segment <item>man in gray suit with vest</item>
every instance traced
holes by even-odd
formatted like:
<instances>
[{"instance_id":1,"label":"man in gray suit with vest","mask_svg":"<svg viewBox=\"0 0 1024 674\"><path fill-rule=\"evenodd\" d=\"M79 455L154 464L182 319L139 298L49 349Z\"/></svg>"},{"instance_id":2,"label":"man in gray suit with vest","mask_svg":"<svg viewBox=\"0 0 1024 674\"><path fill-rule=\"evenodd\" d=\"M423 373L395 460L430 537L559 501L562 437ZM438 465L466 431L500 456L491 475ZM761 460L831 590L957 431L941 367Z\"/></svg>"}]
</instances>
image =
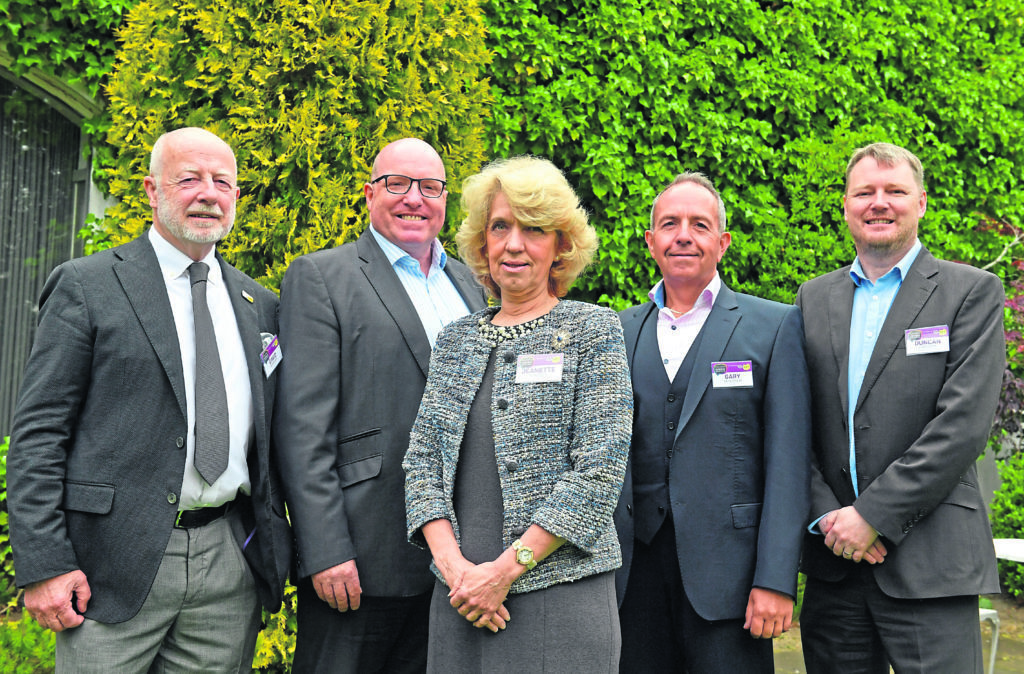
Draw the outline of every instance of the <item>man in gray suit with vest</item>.
<instances>
[{"instance_id":1,"label":"man in gray suit with vest","mask_svg":"<svg viewBox=\"0 0 1024 674\"><path fill-rule=\"evenodd\" d=\"M969 266L937 260L918 240L918 223L928 204L921 161L905 148L879 142L855 151L847 166L844 214L858 254L853 264L805 283L797 295L805 320L808 362L812 377L814 430L811 525L805 544L803 568L808 577L801 618L802 636L807 672L884 673L890 671L960 674L983 671L977 594L999 592L993 545L975 464L988 439L1005 365L1002 284L996 276Z\"/></svg>"},{"instance_id":2,"label":"man in gray suit with vest","mask_svg":"<svg viewBox=\"0 0 1024 674\"><path fill-rule=\"evenodd\" d=\"M774 673L771 639L790 629L797 586L797 572L809 490L810 412L808 376L804 358L800 315L797 308L733 292L721 282L716 267L731 242L723 200L709 180L699 173L683 173L654 200L646 243L663 276L650 294L651 301L621 313L635 400L634 429L627 476L615 516L624 562L617 575L622 643L621 672Z\"/></svg>"},{"instance_id":3,"label":"man in gray suit with vest","mask_svg":"<svg viewBox=\"0 0 1024 674\"><path fill-rule=\"evenodd\" d=\"M282 367L275 422L282 471L298 548L298 638L293 667L296 672L416 672L425 669L429 605L433 583L428 552L409 545L406 539L403 459L426 382L431 346L444 324L485 306L484 292L464 265L448 257L436 237L445 220L447 194L443 162L435 150L422 140L407 137L387 145L377 156L364 191L371 224L357 241L297 258L291 264L282 285L281 342L288 356Z\"/></svg>"},{"instance_id":4,"label":"man in gray suit with vest","mask_svg":"<svg viewBox=\"0 0 1024 674\"><path fill-rule=\"evenodd\" d=\"M92 673L164 671L249 672L260 622L260 599L268 610L278 609L291 556L291 537L272 461L269 422L275 389L277 297L216 255L215 246L232 228L238 191L235 158L228 144L207 130L187 128L166 133L154 143L146 186L154 227L130 243L61 265L50 276L41 296L39 323L16 412L8 463L8 505L17 584L25 587L25 607L41 625L57 632L57 672Z\"/></svg>"}]
</instances>

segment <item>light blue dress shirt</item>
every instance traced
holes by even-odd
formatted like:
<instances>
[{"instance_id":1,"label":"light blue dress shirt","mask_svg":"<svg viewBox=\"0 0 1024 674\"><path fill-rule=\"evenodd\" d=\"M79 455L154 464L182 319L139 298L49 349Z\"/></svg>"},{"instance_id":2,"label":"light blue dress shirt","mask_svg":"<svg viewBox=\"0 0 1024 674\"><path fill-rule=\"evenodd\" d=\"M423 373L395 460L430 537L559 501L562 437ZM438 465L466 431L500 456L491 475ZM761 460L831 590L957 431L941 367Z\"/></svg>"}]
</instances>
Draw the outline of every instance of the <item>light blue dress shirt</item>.
<instances>
[{"instance_id":1,"label":"light blue dress shirt","mask_svg":"<svg viewBox=\"0 0 1024 674\"><path fill-rule=\"evenodd\" d=\"M893 301L908 271L923 247L917 239L909 252L888 272L872 283L863 271L859 258L855 259L850 271L850 276L855 286L850 331L848 370L848 402L849 460L851 478L855 494L859 496L856 460L854 425L854 414L867 367L878 337Z\"/></svg>"},{"instance_id":2,"label":"light blue dress shirt","mask_svg":"<svg viewBox=\"0 0 1024 674\"><path fill-rule=\"evenodd\" d=\"M392 265L409 298L412 302L420 319L432 348L437 336L443 327L452 321L470 313L468 307L452 281L444 271L447 261L447 255L439 241L435 239L431 245L431 265L425 277L417 260L379 233L371 224L370 232Z\"/></svg>"}]
</instances>

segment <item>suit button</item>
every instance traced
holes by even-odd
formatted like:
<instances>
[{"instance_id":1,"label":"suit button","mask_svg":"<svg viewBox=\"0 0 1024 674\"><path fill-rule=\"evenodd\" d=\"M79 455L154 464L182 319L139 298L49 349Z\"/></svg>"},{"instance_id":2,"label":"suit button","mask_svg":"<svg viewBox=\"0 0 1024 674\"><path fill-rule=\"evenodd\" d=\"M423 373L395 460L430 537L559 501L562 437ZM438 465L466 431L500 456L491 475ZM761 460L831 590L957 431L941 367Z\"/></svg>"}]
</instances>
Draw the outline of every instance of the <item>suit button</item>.
<instances>
[{"instance_id":1,"label":"suit button","mask_svg":"<svg viewBox=\"0 0 1024 674\"><path fill-rule=\"evenodd\" d=\"M506 461L505 466L508 472L514 472L518 469L519 465L518 465L517 461L513 460Z\"/></svg>"},{"instance_id":2,"label":"suit button","mask_svg":"<svg viewBox=\"0 0 1024 674\"><path fill-rule=\"evenodd\" d=\"M673 394L669 394L667 398L667 402L671 403L675 401L677 397Z\"/></svg>"},{"instance_id":3,"label":"suit button","mask_svg":"<svg viewBox=\"0 0 1024 674\"><path fill-rule=\"evenodd\" d=\"M660 514L664 514L665 510L666 509L662 506L658 506L658 513Z\"/></svg>"},{"instance_id":4,"label":"suit button","mask_svg":"<svg viewBox=\"0 0 1024 674\"><path fill-rule=\"evenodd\" d=\"M177 495L172 492L167 494L167 500L169 504L175 504L177 500Z\"/></svg>"},{"instance_id":5,"label":"suit button","mask_svg":"<svg viewBox=\"0 0 1024 674\"><path fill-rule=\"evenodd\" d=\"M674 430L675 426L675 422L673 421L669 421L667 424L667 428L670 430Z\"/></svg>"},{"instance_id":6,"label":"suit button","mask_svg":"<svg viewBox=\"0 0 1024 674\"><path fill-rule=\"evenodd\" d=\"M626 509L628 514L632 515L633 513L633 508L632 504L627 504Z\"/></svg>"},{"instance_id":7,"label":"suit button","mask_svg":"<svg viewBox=\"0 0 1024 674\"><path fill-rule=\"evenodd\" d=\"M178 448L180 448L184 447L185 443L185 442L184 438L180 436L176 438L175 443Z\"/></svg>"},{"instance_id":8,"label":"suit button","mask_svg":"<svg viewBox=\"0 0 1024 674\"><path fill-rule=\"evenodd\" d=\"M497 402L497 407L502 410L503 410L507 409L509 405L507 400L503 399L504 398L499 398Z\"/></svg>"},{"instance_id":9,"label":"suit button","mask_svg":"<svg viewBox=\"0 0 1024 674\"><path fill-rule=\"evenodd\" d=\"M515 357L513 352L509 351L503 354L503 358L506 363L511 363L513 362Z\"/></svg>"}]
</instances>

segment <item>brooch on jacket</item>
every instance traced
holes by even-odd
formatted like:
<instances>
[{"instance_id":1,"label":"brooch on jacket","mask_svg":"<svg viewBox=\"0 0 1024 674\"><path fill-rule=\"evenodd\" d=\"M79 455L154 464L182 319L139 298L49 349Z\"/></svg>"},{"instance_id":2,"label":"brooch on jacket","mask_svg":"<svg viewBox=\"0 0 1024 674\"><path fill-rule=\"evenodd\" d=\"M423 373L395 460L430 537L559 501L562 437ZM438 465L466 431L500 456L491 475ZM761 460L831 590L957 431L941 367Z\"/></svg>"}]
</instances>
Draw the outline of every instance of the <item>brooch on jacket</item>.
<instances>
[{"instance_id":1,"label":"brooch on jacket","mask_svg":"<svg viewBox=\"0 0 1024 674\"><path fill-rule=\"evenodd\" d=\"M560 351L566 347L570 341L570 336L568 330L560 329L554 332L552 338L551 347L556 351Z\"/></svg>"}]
</instances>

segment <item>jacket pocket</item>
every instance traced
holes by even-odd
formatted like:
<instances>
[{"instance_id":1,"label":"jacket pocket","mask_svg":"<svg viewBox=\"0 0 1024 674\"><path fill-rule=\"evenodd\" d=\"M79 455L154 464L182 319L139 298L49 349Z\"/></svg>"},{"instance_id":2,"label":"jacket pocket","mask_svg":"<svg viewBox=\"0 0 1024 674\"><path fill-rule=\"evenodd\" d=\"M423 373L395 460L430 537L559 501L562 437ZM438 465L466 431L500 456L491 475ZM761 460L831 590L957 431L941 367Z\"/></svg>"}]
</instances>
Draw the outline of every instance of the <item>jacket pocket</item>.
<instances>
[{"instance_id":1,"label":"jacket pocket","mask_svg":"<svg viewBox=\"0 0 1024 674\"><path fill-rule=\"evenodd\" d=\"M759 524L762 507L762 503L753 503L751 504L737 504L731 506L731 511L733 522L733 526L738 529L756 526Z\"/></svg>"},{"instance_id":2,"label":"jacket pocket","mask_svg":"<svg viewBox=\"0 0 1024 674\"><path fill-rule=\"evenodd\" d=\"M344 488L365 480L373 478L379 475L382 467L383 459L383 453L378 453L367 457L347 462L336 466L337 472L341 481L341 486Z\"/></svg>"},{"instance_id":3,"label":"jacket pocket","mask_svg":"<svg viewBox=\"0 0 1024 674\"><path fill-rule=\"evenodd\" d=\"M115 490L114 485L95 483L73 482L67 481L64 486L63 499L63 509L96 514L106 514L111 511Z\"/></svg>"},{"instance_id":4,"label":"jacket pocket","mask_svg":"<svg viewBox=\"0 0 1024 674\"><path fill-rule=\"evenodd\" d=\"M952 504L967 508L974 510L978 508L981 498L979 489L975 485L960 481L943 500L941 503Z\"/></svg>"}]
</instances>

